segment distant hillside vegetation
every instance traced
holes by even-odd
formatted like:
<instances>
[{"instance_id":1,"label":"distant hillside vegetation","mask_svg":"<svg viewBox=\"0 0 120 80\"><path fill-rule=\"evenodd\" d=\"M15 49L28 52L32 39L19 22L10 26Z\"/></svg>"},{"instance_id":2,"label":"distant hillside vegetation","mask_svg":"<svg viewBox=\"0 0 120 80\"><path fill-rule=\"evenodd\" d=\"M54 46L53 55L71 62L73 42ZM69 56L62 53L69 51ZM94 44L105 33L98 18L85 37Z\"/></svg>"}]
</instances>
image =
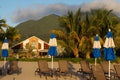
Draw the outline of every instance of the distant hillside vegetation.
<instances>
[{"instance_id":1,"label":"distant hillside vegetation","mask_svg":"<svg viewBox=\"0 0 120 80\"><path fill-rule=\"evenodd\" d=\"M39 20L30 20L22 23L16 26L15 28L18 29L21 35L21 40L20 41L28 38L32 36L36 36L43 40L47 41L48 42L49 41L50 31L53 29L60 29L59 24L59 20L58 22L59 16L58 15L52 14L47 16L46 16Z\"/></svg>"}]
</instances>

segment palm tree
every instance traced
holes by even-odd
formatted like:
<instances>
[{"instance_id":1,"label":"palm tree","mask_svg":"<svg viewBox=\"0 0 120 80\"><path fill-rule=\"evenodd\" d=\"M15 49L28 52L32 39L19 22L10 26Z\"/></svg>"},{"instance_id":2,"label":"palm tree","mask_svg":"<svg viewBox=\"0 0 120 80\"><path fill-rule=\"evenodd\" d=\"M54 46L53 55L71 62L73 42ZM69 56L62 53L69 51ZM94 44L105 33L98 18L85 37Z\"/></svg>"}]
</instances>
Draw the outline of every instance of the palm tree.
<instances>
[{"instance_id":1,"label":"palm tree","mask_svg":"<svg viewBox=\"0 0 120 80\"><path fill-rule=\"evenodd\" d=\"M80 22L81 20L81 12L79 8L78 10L75 14L71 11L68 11L68 15L60 17L60 26L64 28L64 30L53 30L53 32L57 35L58 39L62 40L64 43L67 51L70 51L70 54L72 52L77 59L79 56L79 47L80 37L79 39L80 34L81 30L80 32L81 28Z\"/></svg>"},{"instance_id":2,"label":"palm tree","mask_svg":"<svg viewBox=\"0 0 120 80\"><path fill-rule=\"evenodd\" d=\"M85 28L83 28L85 32L85 35L83 36L82 37L80 45L82 47L80 47L82 52L84 53L84 52L86 53L86 57L89 58L90 58L90 54L92 51L92 47L91 47L93 43L93 39L96 34L99 34L100 38L101 36L100 40L101 44L103 44L103 40L101 39L104 39L105 36L108 31L109 27L110 29L114 29L114 28L118 22L117 18L114 17L116 16L111 14L112 10L106 11L108 10L103 9L99 9L97 10L90 10L92 11L88 14L87 12L86 17L86 19L83 23L85 24L81 26Z\"/></svg>"},{"instance_id":3,"label":"palm tree","mask_svg":"<svg viewBox=\"0 0 120 80\"><path fill-rule=\"evenodd\" d=\"M68 11L68 14L64 16L60 17L60 26L64 28L64 30L53 30L54 33L57 34L58 38L64 42L66 49L66 51L70 51L70 52L74 53L75 58L76 57L79 57L79 52L80 53L81 53L80 55L84 55L84 57L89 58L90 58L90 55L92 51L92 49L94 37L97 33L98 35L99 33L100 39L101 44L103 44L103 40L108 30L108 28L114 29L114 28L119 21L115 18L115 16L111 14L112 10L106 11L108 10L103 9L93 10L91 10L91 12L85 14L87 15L83 16L79 8L78 10L75 14L71 11Z\"/></svg>"},{"instance_id":4,"label":"palm tree","mask_svg":"<svg viewBox=\"0 0 120 80\"><path fill-rule=\"evenodd\" d=\"M5 19L1 19L0 22L0 28L1 32L5 31L1 28L3 27L8 29L10 27L6 24L6 20Z\"/></svg>"},{"instance_id":5,"label":"palm tree","mask_svg":"<svg viewBox=\"0 0 120 80\"><path fill-rule=\"evenodd\" d=\"M6 20L5 19L1 19L0 22L0 39L2 42L5 36L5 32L4 29L8 29L10 27L6 24Z\"/></svg>"},{"instance_id":6,"label":"palm tree","mask_svg":"<svg viewBox=\"0 0 120 80\"><path fill-rule=\"evenodd\" d=\"M96 29L99 35L103 38L105 37L106 33L107 33L109 28L113 30L114 30L115 26L117 25L119 21L117 17L113 14L112 15L112 10L100 9L96 10L91 10L91 13L92 17L90 18L92 26L94 26Z\"/></svg>"},{"instance_id":7,"label":"palm tree","mask_svg":"<svg viewBox=\"0 0 120 80\"><path fill-rule=\"evenodd\" d=\"M7 37L9 41L10 42L20 39L20 35L17 29L8 25L7 23L6 25L6 20L5 19L1 19L0 22L0 40L3 41L4 37ZM6 28L6 31L4 31L4 28Z\"/></svg>"},{"instance_id":8,"label":"palm tree","mask_svg":"<svg viewBox=\"0 0 120 80\"><path fill-rule=\"evenodd\" d=\"M8 38L10 45L11 43L11 42L19 40L21 36L20 36L19 32L16 28L12 27L8 27L10 28L6 30L6 34L4 35Z\"/></svg>"}]
</instances>

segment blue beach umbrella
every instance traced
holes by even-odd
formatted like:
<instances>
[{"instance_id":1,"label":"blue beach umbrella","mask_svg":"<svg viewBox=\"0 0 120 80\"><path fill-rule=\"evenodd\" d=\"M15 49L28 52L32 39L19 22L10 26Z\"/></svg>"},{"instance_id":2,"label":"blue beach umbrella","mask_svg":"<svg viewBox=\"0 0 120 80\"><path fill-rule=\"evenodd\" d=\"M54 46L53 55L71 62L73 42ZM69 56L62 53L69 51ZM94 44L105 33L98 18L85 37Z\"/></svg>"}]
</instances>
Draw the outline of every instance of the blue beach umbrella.
<instances>
[{"instance_id":1,"label":"blue beach umbrella","mask_svg":"<svg viewBox=\"0 0 120 80\"><path fill-rule=\"evenodd\" d=\"M97 33L94 39L93 48L93 56L95 59L95 64L96 66L96 62L97 58L101 57L100 47L101 49L101 47L98 34Z\"/></svg>"},{"instance_id":2,"label":"blue beach umbrella","mask_svg":"<svg viewBox=\"0 0 120 80\"><path fill-rule=\"evenodd\" d=\"M50 36L50 38L49 43L50 47L48 51L48 56L49 54L52 58L51 67L53 70L53 56L57 56L58 52L57 51L57 43L56 36L53 32Z\"/></svg>"},{"instance_id":3,"label":"blue beach umbrella","mask_svg":"<svg viewBox=\"0 0 120 80\"><path fill-rule=\"evenodd\" d=\"M5 68L6 59L8 56L8 49L9 47L7 38L5 36L5 38L3 42L1 50L2 48L2 56L4 59L4 66Z\"/></svg>"},{"instance_id":4,"label":"blue beach umbrella","mask_svg":"<svg viewBox=\"0 0 120 80\"><path fill-rule=\"evenodd\" d=\"M113 39L113 35L110 29L109 30L109 31L106 36L106 39L104 45L104 59L108 61L109 61L109 71L108 75L110 78L110 62L111 60L115 60L116 58L114 50L115 46Z\"/></svg>"}]
</instances>

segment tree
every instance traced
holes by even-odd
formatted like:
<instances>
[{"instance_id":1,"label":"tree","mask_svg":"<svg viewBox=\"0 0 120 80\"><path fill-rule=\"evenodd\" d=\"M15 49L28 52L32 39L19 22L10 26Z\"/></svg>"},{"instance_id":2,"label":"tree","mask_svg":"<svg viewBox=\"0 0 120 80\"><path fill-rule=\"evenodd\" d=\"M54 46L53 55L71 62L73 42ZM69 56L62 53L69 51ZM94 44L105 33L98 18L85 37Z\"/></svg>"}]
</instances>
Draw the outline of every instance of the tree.
<instances>
[{"instance_id":1,"label":"tree","mask_svg":"<svg viewBox=\"0 0 120 80\"><path fill-rule=\"evenodd\" d=\"M71 11L68 11L68 14L65 16L60 17L60 26L64 28L64 30L53 30L53 31L57 36L57 38L63 41L65 45L66 48L64 49L68 52L69 50L69 53L73 53L76 58L80 57L79 56L79 46L80 38L79 37L80 33L78 33L82 31L80 31L81 29L81 24L80 26L81 16L81 11L79 8L78 10L75 14Z\"/></svg>"},{"instance_id":2,"label":"tree","mask_svg":"<svg viewBox=\"0 0 120 80\"><path fill-rule=\"evenodd\" d=\"M1 19L0 22L0 40L3 41L5 34L4 28L8 29L10 27L6 24L6 20L5 19Z\"/></svg>"},{"instance_id":3,"label":"tree","mask_svg":"<svg viewBox=\"0 0 120 80\"><path fill-rule=\"evenodd\" d=\"M16 40L20 39L20 35L18 30L16 28L12 27L7 24L6 25L6 20L5 19L1 19L0 22L0 39L2 42L4 38L7 37L9 41L10 44L12 41L16 41ZM5 27L5 31L4 29Z\"/></svg>"},{"instance_id":4,"label":"tree","mask_svg":"<svg viewBox=\"0 0 120 80\"><path fill-rule=\"evenodd\" d=\"M90 47L94 45L93 44L94 36L97 34L99 34L100 38L101 45L103 45L103 41L107 33L109 28L113 30L114 32L115 30L116 25L120 22L119 21L118 18L110 12L112 12L112 10L100 9L96 9L98 10L91 10L91 12L86 14L86 18L84 22L83 20L82 30L83 28L85 33L83 37L82 35L80 46L82 47L80 47L82 52L83 52L86 54L86 58L90 58L90 54L92 51L92 47Z\"/></svg>"},{"instance_id":5,"label":"tree","mask_svg":"<svg viewBox=\"0 0 120 80\"><path fill-rule=\"evenodd\" d=\"M8 30L9 26L6 24L6 20L5 19L1 19L0 22L0 32L4 32L3 28L1 27L7 28Z\"/></svg>"},{"instance_id":6,"label":"tree","mask_svg":"<svg viewBox=\"0 0 120 80\"><path fill-rule=\"evenodd\" d=\"M21 35L20 35L18 30L17 29L13 27L8 27L10 28L6 30L6 32L5 36L8 38L9 42L10 43L14 41L16 41L20 39Z\"/></svg>"},{"instance_id":7,"label":"tree","mask_svg":"<svg viewBox=\"0 0 120 80\"><path fill-rule=\"evenodd\" d=\"M72 11L68 11L68 14L64 16L63 15L60 19L60 26L64 28L64 30L53 30L54 33L57 34L58 38L64 42L65 45L66 43L66 53L68 50L68 54L69 52L74 53L74 55L76 58L79 57L79 52L80 54L80 56L83 55L82 57L89 58L90 58L90 54L92 53L92 49L94 38L94 37L97 33L100 37L100 41L103 46L103 41L107 33L109 28L115 31L114 29L119 22L118 18L110 12L112 12L112 10L108 10L110 11L104 9L92 10L90 12L82 13L79 8L74 15L74 13Z\"/></svg>"}]
</instances>

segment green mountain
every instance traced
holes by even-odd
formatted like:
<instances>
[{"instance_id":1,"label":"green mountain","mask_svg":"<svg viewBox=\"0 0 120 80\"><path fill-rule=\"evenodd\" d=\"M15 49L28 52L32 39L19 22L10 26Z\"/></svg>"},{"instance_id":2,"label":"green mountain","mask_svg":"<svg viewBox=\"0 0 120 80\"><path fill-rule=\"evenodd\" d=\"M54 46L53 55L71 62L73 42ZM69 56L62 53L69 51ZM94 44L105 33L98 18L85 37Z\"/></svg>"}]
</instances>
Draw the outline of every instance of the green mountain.
<instances>
[{"instance_id":1,"label":"green mountain","mask_svg":"<svg viewBox=\"0 0 120 80\"><path fill-rule=\"evenodd\" d=\"M43 40L47 41L48 43L49 39L49 38L51 30L56 29L60 29L59 24L59 20L58 22L59 16L58 15L52 14L47 16L46 16L41 19L37 20L30 20L22 23L16 26L15 28L18 29L21 35L21 40L19 41L21 41L28 38L32 36L36 36Z\"/></svg>"}]
</instances>

